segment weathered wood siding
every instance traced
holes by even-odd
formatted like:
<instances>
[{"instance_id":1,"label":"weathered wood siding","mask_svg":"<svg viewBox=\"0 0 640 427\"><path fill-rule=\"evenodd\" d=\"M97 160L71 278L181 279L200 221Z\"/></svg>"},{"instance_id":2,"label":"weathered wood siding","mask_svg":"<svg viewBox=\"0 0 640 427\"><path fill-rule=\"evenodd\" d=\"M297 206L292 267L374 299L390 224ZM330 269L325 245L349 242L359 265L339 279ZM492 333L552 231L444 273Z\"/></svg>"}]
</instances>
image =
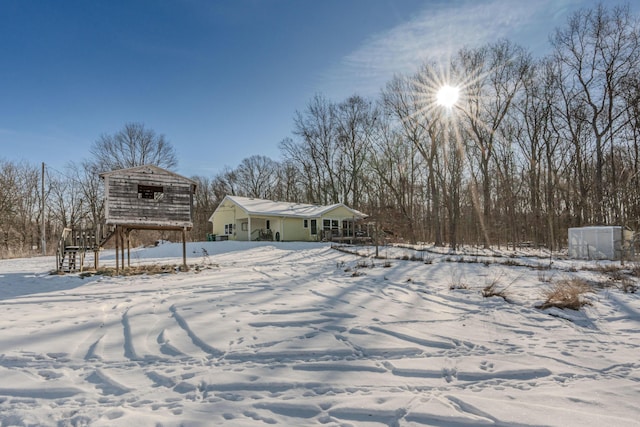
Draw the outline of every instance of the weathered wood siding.
<instances>
[{"instance_id":1,"label":"weathered wood siding","mask_svg":"<svg viewBox=\"0 0 640 427\"><path fill-rule=\"evenodd\" d=\"M111 224L136 224L150 226L192 227L192 220L193 188L191 183L183 180L178 176L172 174L152 173L141 171L134 172L130 171L122 175L112 174L107 176L105 181L106 201L106 223ZM145 186L162 187L162 198L158 200L139 197L139 185Z\"/></svg>"}]
</instances>

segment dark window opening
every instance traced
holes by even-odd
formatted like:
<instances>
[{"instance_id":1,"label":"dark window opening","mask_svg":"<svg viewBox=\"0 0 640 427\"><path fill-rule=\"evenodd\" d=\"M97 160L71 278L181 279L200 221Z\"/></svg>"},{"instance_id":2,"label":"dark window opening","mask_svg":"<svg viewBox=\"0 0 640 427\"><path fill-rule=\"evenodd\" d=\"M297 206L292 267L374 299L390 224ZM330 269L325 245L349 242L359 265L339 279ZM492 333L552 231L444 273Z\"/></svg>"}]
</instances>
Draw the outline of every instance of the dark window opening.
<instances>
[{"instance_id":1,"label":"dark window opening","mask_svg":"<svg viewBox=\"0 0 640 427\"><path fill-rule=\"evenodd\" d=\"M162 186L156 186L142 185L138 184L138 198L144 199L159 200L163 199L164 195L163 188Z\"/></svg>"},{"instance_id":2,"label":"dark window opening","mask_svg":"<svg viewBox=\"0 0 640 427\"><path fill-rule=\"evenodd\" d=\"M311 219L310 222L311 232L310 230L311 235L317 235L317 220L315 219Z\"/></svg>"}]
</instances>

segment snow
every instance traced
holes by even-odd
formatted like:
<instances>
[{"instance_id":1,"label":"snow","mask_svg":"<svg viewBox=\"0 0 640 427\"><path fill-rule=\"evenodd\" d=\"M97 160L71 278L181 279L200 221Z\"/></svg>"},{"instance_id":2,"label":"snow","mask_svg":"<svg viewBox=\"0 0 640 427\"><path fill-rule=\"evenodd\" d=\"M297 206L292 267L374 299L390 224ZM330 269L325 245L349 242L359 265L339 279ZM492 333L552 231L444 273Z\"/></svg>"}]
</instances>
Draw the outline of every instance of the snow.
<instances>
[{"instance_id":1,"label":"snow","mask_svg":"<svg viewBox=\"0 0 640 427\"><path fill-rule=\"evenodd\" d=\"M640 425L640 305L638 294L603 286L589 296L591 304L580 311L535 309L550 281L575 276L602 283L608 281L606 264L548 258L535 251L516 253L474 251L454 254L385 247L380 252L388 261L338 251L323 243L208 242L188 244L190 271L153 275L119 276L50 275L56 261L51 257L0 261L0 426L264 426L454 426L475 425L528 426ZM133 250L131 264L182 264L181 243ZM483 298L481 289L494 281L506 290L508 298ZM115 266L114 253L106 251L100 261ZM373 255L374 248L357 248L361 255ZM424 261L395 259L422 257Z\"/></svg>"}]
</instances>

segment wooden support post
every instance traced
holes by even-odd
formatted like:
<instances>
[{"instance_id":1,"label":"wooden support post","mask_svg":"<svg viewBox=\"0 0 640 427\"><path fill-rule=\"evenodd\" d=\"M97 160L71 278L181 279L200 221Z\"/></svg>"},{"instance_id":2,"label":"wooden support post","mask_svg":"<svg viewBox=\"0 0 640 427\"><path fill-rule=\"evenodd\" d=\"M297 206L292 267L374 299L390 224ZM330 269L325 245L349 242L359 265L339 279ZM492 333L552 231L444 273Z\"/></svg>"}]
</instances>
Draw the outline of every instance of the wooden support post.
<instances>
[{"instance_id":1,"label":"wooden support post","mask_svg":"<svg viewBox=\"0 0 640 427\"><path fill-rule=\"evenodd\" d=\"M120 274L119 273L119 250L118 252L119 246L119 226L116 225L115 236L115 250L116 270L116 275Z\"/></svg>"},{"instance_id":2,"label":"wooden support post","mask_svg":"<svg viewBox=\"0 0 640 427\"><path fill-rule=\"evenodd\" d=\"M186 229L184 228L182 229L183 257L183 271L187 271L188 270L186 256Z\"/></svg>"},{"instance_id":3,"label":"wooden support post","mask_svg":"<svg viewBox=\"0 0 640 427\"><path fill-rule=\"evenodd\" d=\"M119 237L121 249L121 264L124 271L125 266L124 259L124 252L125 254L124 245L124 235L123 231L125 231L121 228L120 230Z\"/></svg>"},{"instance_id":4,"label":"wooden support post","mask_svg":"<svg viewBox=\"0 0 640 427\"><path fill-rule=\"evenodd\" d=\"M131 229L128 229L125 231L127 243L127 266L130 267L130 235Z\"/></svg>"}]
</instances>

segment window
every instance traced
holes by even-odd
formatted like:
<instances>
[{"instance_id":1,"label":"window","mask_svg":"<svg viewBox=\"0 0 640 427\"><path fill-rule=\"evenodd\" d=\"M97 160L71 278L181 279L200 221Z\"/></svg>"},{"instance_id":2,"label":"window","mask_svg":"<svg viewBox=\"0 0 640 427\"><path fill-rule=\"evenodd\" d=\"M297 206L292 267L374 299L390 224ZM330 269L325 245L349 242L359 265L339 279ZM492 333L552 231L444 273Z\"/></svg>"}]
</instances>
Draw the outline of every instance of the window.
<instances>
[{"instance_id":1,"label":"window","mask_svg":"<svg viewBox=\"0 0 640 427\"><path fill-rule=\"evenodd\" d=\"M338 236L340 232L339 229L339 222L338 220L328 219L323 219L323 238L327 238L329 236Z\"/></svg>"},{"instance_id":2,"label":"window","mask_svg":"<svg viewBox=\"0 0 640 427\"><path fill-rule=\"evenodd\" d=\"M162 200L164 197L163 186L156 186L144 185L138 184L138 199Z\"/></svg>"},{"instance_id":3,"label":"window","mask_svg":"<svg viewBox=\"0 0 640 427\"><path fill-rule=\"evenodd\" d=\"M234 224L230 223L232 224L225 224L225 234L228 235L229 235L233 234Z\"/></svg>"},{"instance_id":4,"label":"window","mask_svg":"<svg viewBox=\"0 0 640 427\"><path fill-rule=\"evenodd\" d=\"M354 225L353 221L349 220L343 220L342 223L342 227L344 235L349 236L353 236L353 225Z\"/></svg>"},{"instance_id":5,"label":"window","mask_svg":"<svg viewBox=\"0 0 640 427\"><path fill-rule=\"evenodd\" d=\"M338 230L339 228L339 221L337 220L324 219L323 222L323 230Z\"/></svg>"},{"instance_id":6,"label":"window","mask_svg":"<svg viewBox=\"0 0 640 427\"><path fill-rule=\"evenodd\" d=\"M270 220L266 220L266 229L269 230L270 230Z\"/></svg>"},{"instance_id":7,"label":"window","mask_svg":"<svg viewBox=\"0 0 640 427\"><path fill-rule=\"evenodd\" d=\"M308 221L307 219L303 219L303 228L306 228L304 229L308 228Z\"/></svg>"},{"instance_id":8,"label":"window","mask_svg":"<svg viewBox=\"0 0 640 427\"><path fill-rule=\"evenodd\" d=\"M310 222L310 228L311 226L310 234L313 235L317 235L317 220L315 219L311 219Z\"/></svg>"}]
</instances>

